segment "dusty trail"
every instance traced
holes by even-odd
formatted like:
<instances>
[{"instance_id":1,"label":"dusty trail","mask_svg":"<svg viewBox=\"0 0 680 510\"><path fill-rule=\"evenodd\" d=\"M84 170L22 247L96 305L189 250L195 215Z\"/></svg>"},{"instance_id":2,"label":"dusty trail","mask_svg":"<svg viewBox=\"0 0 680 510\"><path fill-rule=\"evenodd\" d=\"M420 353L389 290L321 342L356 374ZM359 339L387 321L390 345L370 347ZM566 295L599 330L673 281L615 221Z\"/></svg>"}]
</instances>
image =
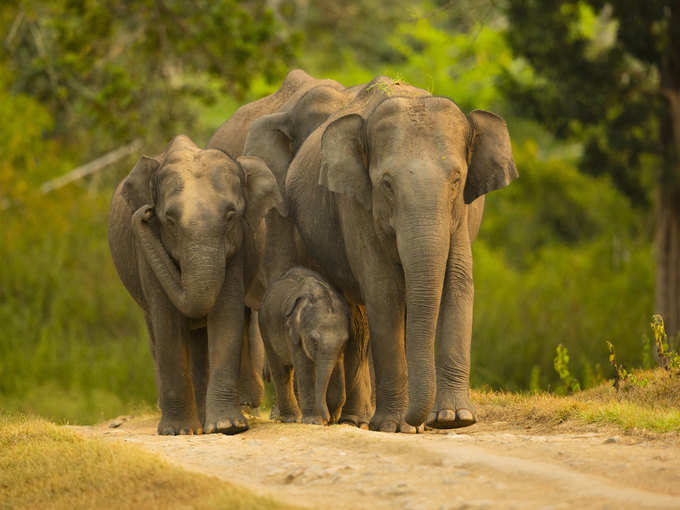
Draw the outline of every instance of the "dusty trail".
<instances>
[{"instance_id":1,"label":"dusty trail","mask_svg":"<svg viewBox=\"0 0 680 510\"><path fill-rule=\"evenodd\" d=\"M284 425L260 420L242 435L156 436L154 420L128 422L115 430L104 426L71 428L81 433L109 440L123 440L155 453L187 469L216 476L260 494L267 494L283 501L312 508L383 509L543 508L587 508L602 509L641 508L680 508L680 447L674 442L598 433L577 433L536 435L498 425L476 425L464 430L412 435L376 433L343 426Z\"/></svg>"}]
</instances>

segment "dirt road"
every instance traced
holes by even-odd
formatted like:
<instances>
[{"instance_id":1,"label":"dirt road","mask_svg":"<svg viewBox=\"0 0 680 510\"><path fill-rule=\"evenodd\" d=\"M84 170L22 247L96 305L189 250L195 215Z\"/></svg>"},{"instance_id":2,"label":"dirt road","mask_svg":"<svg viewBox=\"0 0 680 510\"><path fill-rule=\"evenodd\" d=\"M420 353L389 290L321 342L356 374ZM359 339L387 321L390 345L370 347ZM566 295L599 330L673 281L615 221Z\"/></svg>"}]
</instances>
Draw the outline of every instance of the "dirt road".
<instances>
[{"instance_id":1,"label":"dirt road","mask_svg":"<svg viewBox=\"0 0 680 510\"><path fill-rule=\"evenodd\" d=\"M86 435L128 442L155 453L186 469L216 476L230 482L293 504L313 508L354 509L415 509L540 508L544 509L591 508L597 509L662 508L680 508L680 446L675 442L598 432L553 434L532 434L497 423L479 425L456 431L410 435L376 433L343 426L284 425L263 420L254 423L252 429L241 435L161 436L155 435L155 420L134 420L112 430L105 426L72 428Z\"/></svg>"}]
</instances>

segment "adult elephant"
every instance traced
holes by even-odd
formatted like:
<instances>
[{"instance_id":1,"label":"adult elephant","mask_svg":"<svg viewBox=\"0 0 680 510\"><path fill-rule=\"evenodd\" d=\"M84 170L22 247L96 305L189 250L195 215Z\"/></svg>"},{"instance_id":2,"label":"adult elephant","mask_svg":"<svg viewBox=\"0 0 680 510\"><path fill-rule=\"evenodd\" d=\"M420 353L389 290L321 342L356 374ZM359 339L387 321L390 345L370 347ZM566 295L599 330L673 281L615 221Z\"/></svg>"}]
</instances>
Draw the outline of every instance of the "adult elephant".
<instances>
[{"instance_id":1,"label":"adult elephant","mask_svg":"<svg viewBox=\"0 0 680 510\"><path fill-rule=\"evenodd\" d=\"M245 145L244 154L256 156L264 160L277 179L283 194L286 175L290 164L308 136L331 116L349 104L361 90L362 86L345 88L335 83L327 82L312 88L274 113L260 117L251 125ZM339 422L366 428L373 412L371 380L368 349L368 333L363 309L354 304L352 308L352 329L344 357L344 370L346 399ZM299 241L293 218L272 209L266 216L266 239L263 258L265 262L263 277L268 285L289 269L299 264L319 270L318 265L306 255L305 250Z\"/></svg>"},{"instance_id":2,"label":"adult elephant","mask_svg":"<svg viewBox=\"0 0 680 510\"><path fill-rule=\"evenodd\" d=\"M296 111L296 117L288 134L298 147L307 135L322 123L329 115L340 107L345 88L334 80L314 78L302 70L297 69L289 72L278 90L271 94L256 101L243 105L226 121L218 128L205 148L221 150L236 159L243 154L247 134L258 119L269 114ZM241 401L255 408L259 405L263 394L263 385L261 376L264 366L264 348L259 331L257 314L262 297L274 268L269 264L269 260L276 260L270 253L260 258L268 263L255 272L255 279L246 298L248 309L246 313L248 328L248 338L244 345L248 355L244 357L242 364L241 383ZM265 246L265 224L258 225L257 248L258 254L262 254ZM273 219L273 236L278 235L276 219Z\"/></svg>"},{"instance_id":3,"label":"adult elephant","mask_svg":"<svg viewBox=\"0 0 680 510\"><path fill-rule=\"evenodd\" d=\"M240 409L239 380L244 322L245 296L253 281L257 267L256 228L270 208L283 205L276 180L262 161L253 157L240 157L237 161L218 149L201 150L186 136L176 136L159 157L142 157L113 194L109 220L109 242L114 263L125 286L144 312L149 332L154 360L162 415L158 428L159 434L189 434L205 432L239 433L249 427Z\"/></svg>"},{"instance_id":4,"label":"adult elephant","mask_svg":"<svg viewBox=\"0 0 680 510\"><path fill-rule=\"evenodd\" d=\"M469 425L476 421L469 393L469 361L473 296L471 244L480 226L484 194L507 185L517 177L506 124L498 115L474 110L468 117L448 98L431 96L428 92L382 77L361 88L349 104L326 121L306 139L285 174L285 197L288 215L295 224L308 252L326 278L354 303L366 307L375 373L377 406L370 425L373 430L412 432L425 421L432 427L447 428ZM437 348L435 381L435 336Z\"/></svg>"}]
</instances>

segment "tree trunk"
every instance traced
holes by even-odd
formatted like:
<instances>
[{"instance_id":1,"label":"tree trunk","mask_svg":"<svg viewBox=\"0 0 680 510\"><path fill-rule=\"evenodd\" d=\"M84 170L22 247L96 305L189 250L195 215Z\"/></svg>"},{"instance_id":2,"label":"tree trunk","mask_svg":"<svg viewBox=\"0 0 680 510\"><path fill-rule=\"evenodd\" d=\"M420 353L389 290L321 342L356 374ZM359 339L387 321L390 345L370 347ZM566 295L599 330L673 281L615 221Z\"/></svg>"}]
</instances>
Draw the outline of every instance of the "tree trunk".
<instances>
[{"instance_id":1,"label":"tree trunk","mask_svg":"<svg viewBox=\"0 0 680 510\"><path fill-rule=\"evenodd\" d=\"M656 255L656 312L662 314L667 332L672 339L680 330L680 192L675 189L664 189L663 184L657 188L655 241Z\"/></svg>"},{"instance_id":2,"label":"tree trunk","mask_svg":"<svg viewBox=\"0 0 680 510\"><path fill-rule=\"evenodd\" d=\"M680 29L677 25L680 21L680 13L674 9L670 25L671 50L664 56L660 67L661 75L661 91L668 104L667 114L660 119L660 139L663 146L663 167L659 177L656 195L656 220L655 237L656 259L656 311L662 314L667 332L672 340L680 331L680 59L675 51L680 45Z\"/></svg>"}]
</instances>

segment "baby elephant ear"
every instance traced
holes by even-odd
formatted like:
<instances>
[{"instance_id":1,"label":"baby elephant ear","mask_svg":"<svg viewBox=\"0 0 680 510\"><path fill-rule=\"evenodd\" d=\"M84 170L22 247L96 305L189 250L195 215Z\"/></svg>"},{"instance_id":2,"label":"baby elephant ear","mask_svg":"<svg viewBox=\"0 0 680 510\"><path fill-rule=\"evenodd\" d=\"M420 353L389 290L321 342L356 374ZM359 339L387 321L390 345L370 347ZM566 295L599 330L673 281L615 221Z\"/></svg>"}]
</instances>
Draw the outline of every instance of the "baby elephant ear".
<instances>
[{"instance_id":1,"label":"baby elephant ear","mask_svg":"<svg viewBox=\"0 0 680 510\"><path fill-rule=\"evenodd\" d=\"M303 296L298 296L294 299L289 299L284 305L284 309L285 323L295 343L299 343L300 339L298 335L294 333L301 319L302 307L303 309L302 303L306 298Z\"/></svg>"},{"instance_id":2,"label":"baby elephant ear","mask_svg":"<svg viewBox=\"0 0 680 510\"><path fill-rule=\"evenodd\" d=\"M144 205L155 205L154 194L152 188L152 177L161 164L158 159L146 156L142 156L125 180L121 192L122 195L128 203L134 212Z\"/></svg>"},{"instance_id":3,"label":"baby elephant ear","mask_svg":"<svg viewBox=\"0 0 680 510\"><path fill-rule=\"evenodd\" d=\"M261 220L270 209L275 208L281 215L285 217L287 213L276 179L263 160L254 156L240 156L237 161L245 173L246 180L245 184L246 208L245 214L246 220L252 230L256 230Z\"/></svg>"},{"instance_id":4,"label":"baby elephant ear","mask_svg":"<svg viewBox=\"0 0 680 510\"><path fill-rule=\"evenodd\" d=\"M470 113L470 119L473 129L473 137L471 147L471 159L464 191L464 201L469 204L480 196L494 190L504 188L519 176L513 159L509 133L505 121L500 117L492 113L481 110L476 110Z\"/></svg>"}]
</instances>

